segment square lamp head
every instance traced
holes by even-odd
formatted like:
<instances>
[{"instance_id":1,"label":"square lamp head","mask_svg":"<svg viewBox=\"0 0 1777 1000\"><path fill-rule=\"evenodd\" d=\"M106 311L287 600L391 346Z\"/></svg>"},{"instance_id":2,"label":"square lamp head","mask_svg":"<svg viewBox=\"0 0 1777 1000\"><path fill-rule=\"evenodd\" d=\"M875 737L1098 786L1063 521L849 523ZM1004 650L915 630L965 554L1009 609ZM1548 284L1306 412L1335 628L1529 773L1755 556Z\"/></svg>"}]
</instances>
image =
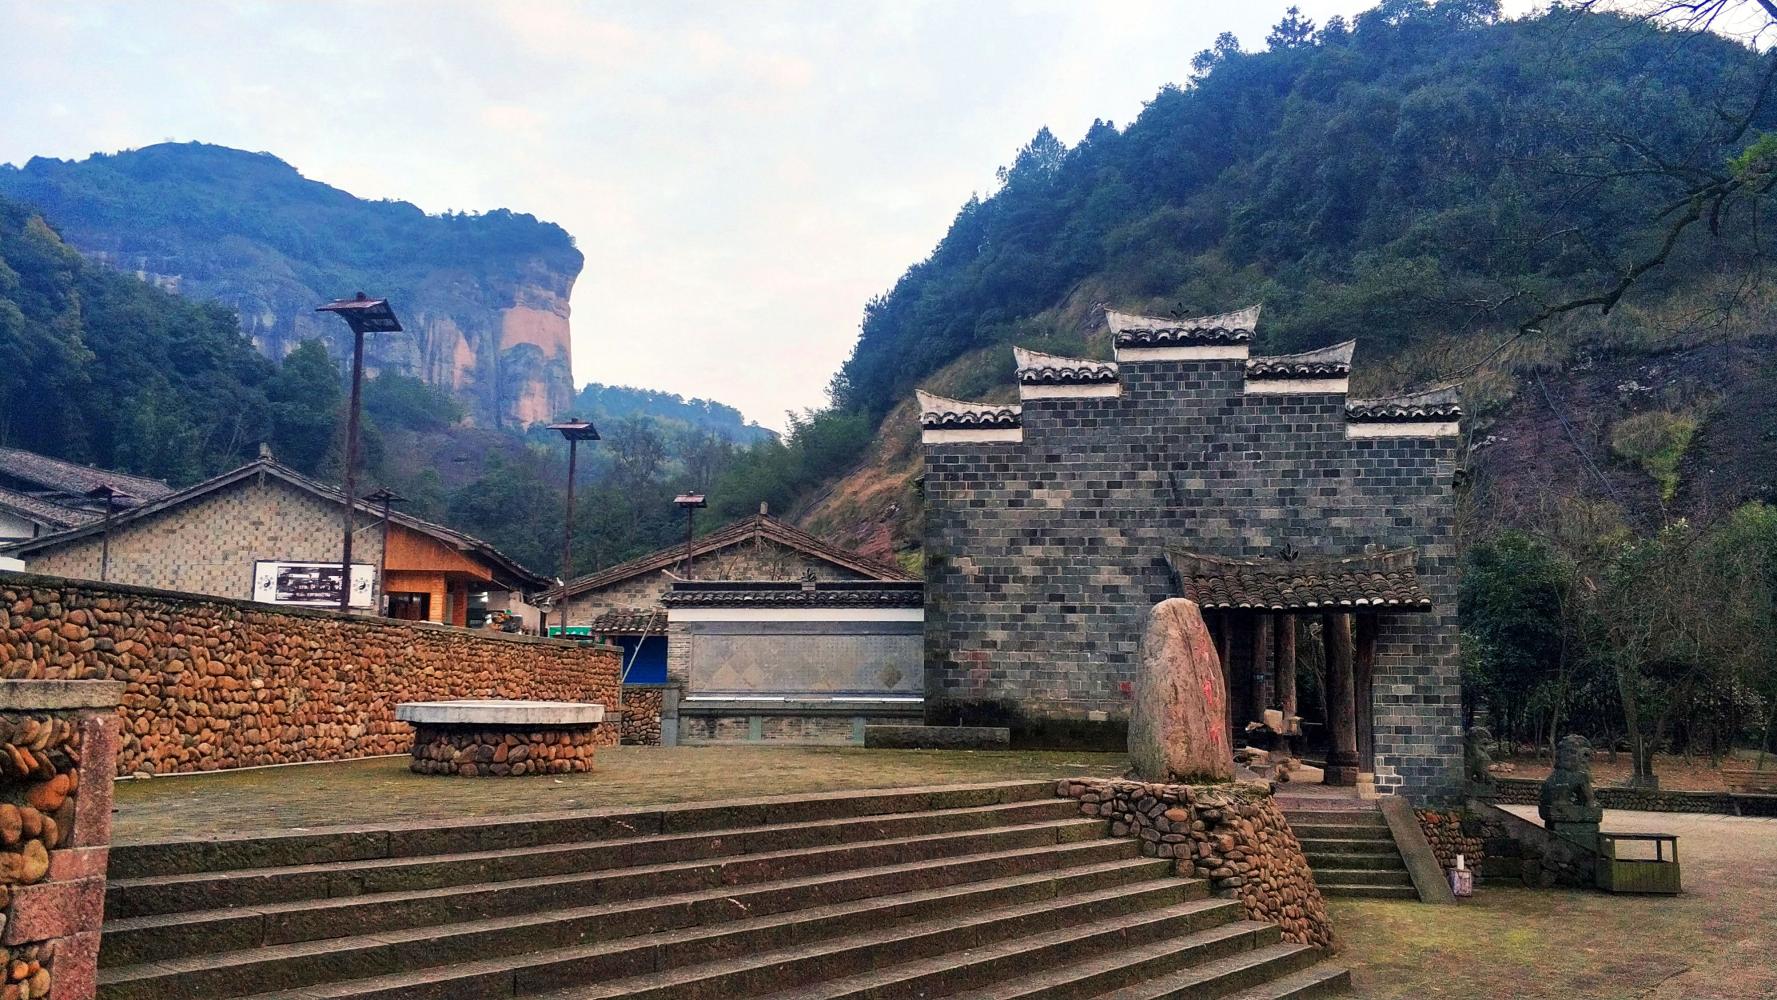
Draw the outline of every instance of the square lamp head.
<instances>
[{"instance_id":1,"label":"square lamp head","mask_svg":"<svg viewBox=\"0 0 1777 1000\"><path fill-rule=\"evenodd\" d=\"M346 321L354 333L376 333L399 332L403 329L387 299L370 299L360 290L353 299L337 300L318 307L316 311L333 312Z\"/></svg>"}]
</instances>

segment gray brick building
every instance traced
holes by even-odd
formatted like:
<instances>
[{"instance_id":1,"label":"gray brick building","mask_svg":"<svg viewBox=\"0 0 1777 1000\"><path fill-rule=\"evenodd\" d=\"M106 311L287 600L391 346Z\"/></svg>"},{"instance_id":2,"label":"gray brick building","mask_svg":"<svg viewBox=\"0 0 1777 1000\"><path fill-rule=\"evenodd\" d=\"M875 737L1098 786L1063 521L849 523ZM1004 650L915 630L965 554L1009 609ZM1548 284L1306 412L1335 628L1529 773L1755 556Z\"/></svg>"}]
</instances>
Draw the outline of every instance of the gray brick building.
<instances>
[{"instance_id":1,"label":"gray brick building","mask_svg":"<svg viewBox=\"0 0 1777 1000\"><path fill-rule=\"evenodd\" d=\"M625 650L625 686L664 686L677 692L675 719L663 719L662 730L688 742L859 743L865 723L919 719L923 695L920 590L917 578L895 566L876 562L775 519L762 511L696 539L691 548L672 546L569 582L561 616L570 632L605 637Z\"/></svg>"},{"instance_id":2,"label":"gray brick building","mask_svg":"<svg viewBox=\"0 0 1777 1000\"><path fill-rule=\"evenodd\" d=\"M1387 401L1347 399L1352 344L1281 358L1250 357L1255 309L1187 320L1108 313L1117 361L1101 362L1017 352L1020 404L970 403L921 394L926 504L926 705L928 722L1007 725L1030 741L1122 743L1143 621L1153 603L1185 592L1167 553L1198 566L1235 560L1194 583L1188 596L1233 592L1225 608L1205 603L1230 671L1230 700L1252 707L1276 703L1286 666L1274 648L1295 642L1298 619L1356 633L1356 719L1362 759L1355 765L1381 788L1434 799L1455 791L1461 752L1453 522L1459 409L1451 387Z\"/></svg>"}]
</instances>

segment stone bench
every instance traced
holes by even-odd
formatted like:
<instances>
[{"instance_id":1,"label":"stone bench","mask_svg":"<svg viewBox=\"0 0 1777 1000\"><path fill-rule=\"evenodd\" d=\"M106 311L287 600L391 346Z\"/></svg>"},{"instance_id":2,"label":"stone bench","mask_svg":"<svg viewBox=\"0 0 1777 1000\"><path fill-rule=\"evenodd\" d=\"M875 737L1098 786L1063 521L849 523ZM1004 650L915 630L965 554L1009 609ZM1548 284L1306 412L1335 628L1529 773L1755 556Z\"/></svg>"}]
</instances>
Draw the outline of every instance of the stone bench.
<instances>
[{"instance_id":1,"label":"stone bench","mask_svg":"<svg viewBox=\"0 0 1777 1000\"><path fill-rule=\"evenodd\" d=\"M415 733L410 770L416 773L473 776L511 776L591 772L593 765L597 727L604 722L605 706L593 703L499 700L457 700L398 704L395 719L413 724Z\"/></svg>"}]
</instances>

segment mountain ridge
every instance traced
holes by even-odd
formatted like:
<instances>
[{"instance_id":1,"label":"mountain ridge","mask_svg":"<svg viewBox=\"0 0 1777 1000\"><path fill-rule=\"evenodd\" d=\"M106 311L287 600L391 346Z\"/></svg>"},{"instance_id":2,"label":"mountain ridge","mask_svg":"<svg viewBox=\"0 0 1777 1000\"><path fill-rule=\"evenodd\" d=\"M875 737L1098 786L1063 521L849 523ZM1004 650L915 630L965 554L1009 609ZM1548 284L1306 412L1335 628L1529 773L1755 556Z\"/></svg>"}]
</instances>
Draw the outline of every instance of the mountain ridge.
<instances>
[{"instance_id":1,"label":"mountain ridge","mask_svg":"<svg viewBox=\"0 0 1777 1000\"><path fill-rule=\"evenodd\" d=\"M269 358L280 359L305 340L320 339L337 359L350 353L344 325L312 311L317 304L364 290L395 301L405 332L366 339L368 367L418 378L455 396L476 424L515 428L552 418L567 409L573 398L568 299L584 260L565 229L504 208L480 214L429 215L407 201L369 201L302 175L297 168L273 155L196 142L159 144L73 161L34 156L22 167L0 166L0 194L35 205L82 254L170 291L230 306L257 348Z\"/></svg>"}]
</instances>

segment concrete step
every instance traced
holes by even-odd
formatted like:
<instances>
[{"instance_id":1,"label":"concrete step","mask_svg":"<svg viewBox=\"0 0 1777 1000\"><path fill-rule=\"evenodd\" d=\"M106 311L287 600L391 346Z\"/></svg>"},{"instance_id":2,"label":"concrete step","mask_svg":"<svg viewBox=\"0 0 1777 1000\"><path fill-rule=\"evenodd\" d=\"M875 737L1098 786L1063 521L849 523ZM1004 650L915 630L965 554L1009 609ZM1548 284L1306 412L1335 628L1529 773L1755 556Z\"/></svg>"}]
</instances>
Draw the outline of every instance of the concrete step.
<instances>
[{"instance_id":1,"label":"concrete step","mask_svg":"<svg viewBox=\"0 0 1777 1000\"><path fill-rule=\"evenodd\" d=\"M1298 837L1304 852L1311 857L1350 853L1357 854L1385 853L1379 845L1386 845L1385 851L1398 854L1391 837Z\"/></svg>"},{"instance_id":2,"label":"concrete step","mask_svg":"<svg viewBox=\"0 0 1777 1000\"><path fill-rule=\"evenodd\" d=\"M1359 884L1343 884L1319 882L1317 877L1317 884L1324 897L1349 898L1419 900L1419 896L1416 889L1411 886Z\"/></svg>"},{"instance_id":3,"label":"concrete step","mask_svg":"<svg viewBox=\"0 0 1777 1000\"><path fill-rule=\"evenodd\" d=\"M1017 896L1022 892L1044 896L1093 888L1108 878L1110 891L1143 874L1151 879L1168 870L1167 861L1140 858L1132 841L1102 839L802 876L756 886L752 893L717 883L697 893L661 896L650 907L627 901L368 934L347 935L101 968L100 995L105 1000L191 1000L266 992L443 967L450 985L439 996L478 995L455 973L492 959L510 975L539 962L506 957L590 945L593 968L582 969L591 980L659 969L662 939L674 939L679 958L697 953L688 940L744 933L759 920L777 921L753 934L764 948L783 943L772 935L781 923L806 937L820 934L824 918L832 929L844 927L831 908L867 911L877 920L905 901L915 908L971 904L968 895L942 892L966 884L1035 875L1039 886L993 886ZM1203 892L1202 885L1169 878L1160 884L1186 895ZM924 892L934 896L907 901L893 897Z\"/></svg>"},{"instance_id":4,"label":"concrete step","mask_svg":"<svg viewBox=\"0 0 1777 1000\"><path fill-rule=\"evenodd\" d=\"M440 889L469 884L580 873L642 865L971 830L1055 820L1082 820L1071 800L1049 799L857 818L849 817L670 835L654 835L433 855L113 879L107 887L106 916L120 918L391 892Z\"/></svg>"},{"instance_id":5,"label":"concrete step","mask_svg":"<svg viewBox=\"0 0 1777 1000\"><path fill-rule=\"evenodd\" d=\"M1387 827L1386 819L1378 809L1372 805L1361 809L1320 809L1284 808L1285 817L1294 829L1304 825L1325 824L1347 826Z\"/></svg>"},{"instance_id":6,"label":"concrete step","mask_svg":"<svg viewBox=\"0 0 1777 1000\"><path fill-rule=\"evenodd\" d=\"M1120 986L1275 940L1276 927L1237 920L1179 934L1168 935L1146 944L1127 940L1115 941L1112 951L1092 957L1093 938L1083 947L1076 928L966 952L962 955L945 954L829 981L808 987L768 995L767 1000L897 1000L904 997L937 997L963 994L975 1000L1048 998L1052 1000L1089 996Z\"/></svg>"},{"instance_id":7,"label":"concrete step","mask_svg":"<svg viewBox=\"0 0 1777 1000\"><path fill-rule=\"evenodd\" d=\"M1406 870L1404 861L1397 850L1370 852L1304 853L1312 871L1327 869Z\"/></svg>"},{"instance_id":8,"label":"concrete step","mask_svg":"<svg viewBox=\"0 0 1777 1000\"><path fill-rule=\"evenodd\" d=\"M1086 961L1069 961L1060 966L1006 980L970 994L974 1000L1070 1000L1132 985L1236 953L1277 943L1280 931L1273 925L1240 920L1189 935L1123 949Z\"/></svg>"},{"instance_id":9,"label":"concrete step","mask_svg":"<svg viewBox=\"0 0 1777 1000\"><path fill-rule=\"evenodd\" d=\"M883 1000L968 994L1005 978L1118 949L1196 933L1236 920L1242 907L1235 901L1200 899L1156 909L1120 913L1083 908L1075 919L1029 928L1018 934L982 933L973 925L987 920L890 928L809 948L794 948L686 970L674 975L621 980L549 995L549 1000L709 1000L733 996L842 996ZM841 992L828 994L824 985L805 991L805 986L842 981ZM881 969L880 974L851 978L858 969Z\"/></svg>"},{"instance_id":10,"label":"concrete step","mask_svg":"<svg viewBox=\"0 0 1777 1000\"><path fill-rule=\"evenodd\" d=\"M637 809L601 810L487 818L447 823L431 820L384 825L229 835L179 840L113 844L109 857L109 876L119 878L311 865L494 850L752 827L1054 799L1053 781L1021 781L766 797Z\"/></svg>"},{"instance_id":11,"label":"concrete step","mask_svg":"<svg viewBox=\"0 0 1777 1000\"><path fill-rule=\"evenodd\" d=\"M502 959L473 961L400 974L260 995L250 1000L420 1000L547 995L558 997L605 996L663 997L754 996L814 977L837 975L867 965L967 948L1082 924L1139 921L1143 912L1192 907L1226 920L1239 904L1198 898L1202 888L1171 876L1149 881L995 908L957 907L942 916L920 919L920 911L863 910L849 903L739 921L711 930L698 928L643 936L605 944L555 949Z\"/></svg>"},{"instance_id":12,"label":"concrete step","mask_svg":"<svg viewBox=\"0 0 1777 1000\"><path fill-rule=\"evenodd\" d=\"M1387 825L1344 825L1325 823L1316 823L1312 824L1291 822L1291 828L1299 840L1365 840L1393 844L1391 833Z\"/></svg>"},{"instance_id":13,"label":"concrete step","mask_svg":"<svg viewBox=\"0 0 1777 1000\"><path fill-rule=\"evenodd\" d=\"M122 964L428 926L572 908L705 889L726 891L787 878L1095 840L1103 835L1103 823L1095 820L1070 820L722 858L466 885L444 889L383 893L122 919L106 923L102 965Z\"/></svg>"},{"instance_id":14,"label":"concrete step","mask_svg":"<svg viewBox=\"0 0 1777 1000\"><path fill-rule=\"evenodd\" d=\"M1343 994L1349 991L1351 986L1349 970L1323 963L1229 996L1223 1000L1306 1000Z\"/></svg>"},{"instance_id":15,"label":"concrete step","mask_svg":"<svg viewBox=\"0 0 1777 1000\"><path fill-rule=\"evenodd\" d=\"M1312 872L1318 884L1412 886L1411 875L1404 866L1398 869L1348 869L1326 868L1316 869Z\"/></svg>"},{"instance_id":16,"label":"concrete step","mask_svg":"<svg viewBox=\"0 0 1777 1000\"><path fill-rule=\"evenodd\" d=\"M1232 955L1101 995L1099 1000L1211 1000L1239 990L1252 988L1303 970L1317 963L1324 957L1321 950L1307 945L1277 943Z\"/></svg>"}]
</instances>

